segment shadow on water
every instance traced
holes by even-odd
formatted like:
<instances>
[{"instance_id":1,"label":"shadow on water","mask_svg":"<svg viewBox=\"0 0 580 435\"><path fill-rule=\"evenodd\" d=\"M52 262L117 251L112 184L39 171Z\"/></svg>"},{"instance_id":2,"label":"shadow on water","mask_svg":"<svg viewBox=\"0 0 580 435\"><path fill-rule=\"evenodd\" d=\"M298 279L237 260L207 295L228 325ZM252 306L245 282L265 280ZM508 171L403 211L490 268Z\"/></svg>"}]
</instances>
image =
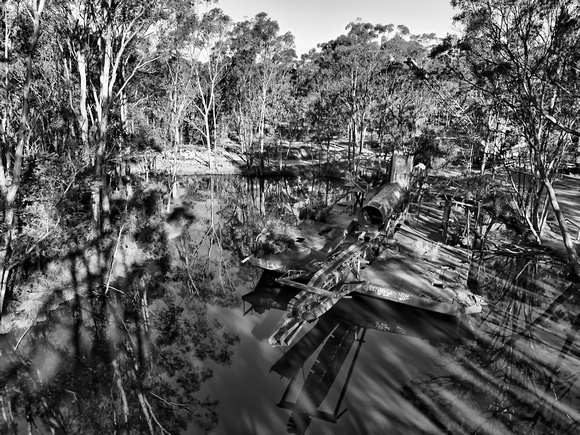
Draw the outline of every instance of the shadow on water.
<instances>
[{"instance_id":1,"label":"shadow on water","mask_svg":"<svg viewBox=\"0 0 580 435\"><path fill-rule=\"evenodd\" d=\"M346 203L345 190L331 182L294 179L202 178L180 179L180 199L172 214L162 218L162 201L146 213L137 204L125 215L119 217L114 232L90 246L84 246L62 258L54 259L23 293L44 292L37 321L0 338L1 409L0 433L95 433L309 433L316 434L443 433L464 434L487 433L578 433L580 422L580 354L576 339L580 325L579 284L567 282L562 265L542 256L491 256L472 259L474 289L489 301L482 314L460 319L355 294L338 302L287 349L270 349L266 339L297 290L285 287L242 260L258 250L276 252L292 241L294 226L306 216L324 220L328 206ZM239 294L245 294L244 299L253 309L242 311ZM268 234L284 234L289 237L267 238ZM11 315L26 317L25 311ZM347 202L345 213L353 211Z\"/></svg>"},{"instance_id":2,"label":"shadow on water","mask_svg":"<svg viewBox=\"0 0 580 435\"><path fill-rule=\"evenodd\" d=\"M576 340L580 323L579 284L565 281L566 268L545 257L500 256L472 264L472 268L478 268L478 289L489 300L489 310L485 311L475 325L476 341L473 346L465 347L459 352L442 352L438 363L447 367L449 373L443 376L417 378L403 388L403 395L447 433L524 433L528 434L561 433L578 433L580 422L580 354Z\"/></svg>"},{"instance_id":3,"label":"shadow on water","mask_svg":"<svg viewBox=\"0 0 580 435\"><path fill-rule=\"evenodd\" d=\"M580 323L579 284L566 281L566 268L556 260L542 255L512 255L504 251L502 256L484 255L473 258L471 280L476 282L476 291L485 297L489 304L482 313L462 322L446 316L427 315L422 311L362 296L341 300L271 366L271 370L286 379L287 387L276 405L287 411L286 430L290 433L333 433L337 430L361 433L480 433L577 433L580 425L580 354L576 340ZM243 297L259 314L271 309L283 310L297 291L282 287L265 272L256 290ZM369 339L372 330L397 334L401 339L390 339L388 334Z\"/></svg>"},{"instance_id":4,"label":"shadow on water","mask_svg":"<svg viewBox=\"0 0 580 435\"><path fill-rule=\"evenodd\" d=\"M162 216L162 195L153 188L132 201L115 223L115 230L92 243L81 247L61 258L45 259L45 270L35 272L18 293L22 303L4 317L17 326L28 323L25 329L16 329L0 337L0 406L2 411L0 433L104 434L109 433L180 433L193 423L201 430L210 432L218 423L218 401L209 397L199 398L197 393L205 382L212 377L212 370L204 365L207 360L224 367L231 363L232 347L240 340L208 313L208 303L232 307L240 304L229 286L216 278L216 271L228 266L216 235L208 231L206 239L195 239L189 229L200 220L184 208L177 208L165 220Z\"/></svg>"},{"instance_id":5,"label":"shadow on water","mask_svg":"<svg viewBox=\"0 0 580 435\"><path fill-rule=\"evenodd\" d=\"M349 391L349 384L352 377L361 376L356 367L359 355L365 352L365 337L368 330L392 333L410 339L420 338L435 345L456 347L474 338L469 324L462 319L418 309L361 295L355 295L349 299L342 299L331 309L318 319L317 323L291 347L272 365L271 370L288 380L288 385L276 406L290 411L287 423L287 433L305 434L314 420L336 424L348 409L343 406L347 393L354 398L354 404L358 394L365 394L361 391ZM265 270L255 289L242 298L258 313L272 308L285 310L289 302L298 290L278 285L274 279L281 275ZM384 363L377 358L373 363L379 367ZM317 426L312 433L319 433L321 426ZM353 408L350 413L357 413L359 409ZM352 405L353 399L347 402ZM371 429L369 433L376 433Z\"/></svg>"},{"instance_id":6,"label":"shadow on water","mask_svg":"<svg viewBox=\"0 0 580 435\"><path fill-rule=\"evenodd\" d=\"M394 389L400 380L387 378L398 376L387 371L394 366L390 359L373 358L370 371L368 362L358 371L357 359L364 358L367 351L365 335L369 329L404 335L406 340L419 338L432 346L435 353L421 353L411 347L403 348L399 342L384 339L372 342L376 346L391 346L391 353L410 352L395 360L396 365L408 358L423 357L424 363L413 361L414 371L398 388L399 396L391 405L391 433L577 433L580 424L579 351L575 341L580 324L577 296L580 286L565 282L562 272L559 277L554 265L543 258L506 257L480 266L480 289L490 301L489 310L468 322L363 296L339 301L318 323L275 362L271 369L289 382L277 406L288 410L287 433L306 433L314 420L328 424L338 424L341 430L353 424L362 433L378 433L380 425L364 418L357 422L357 414L368 415L367 411L351 406L357 403L368 403L369 390L348 389L351 378L361 377ZM269 272L265 272L255 291L243 297L259 311L272 308L282 309L297 291L292 289L276 287ZM407 418L397 420L397 412L410 416L417 412L422 418L413 423ZM343 426L339 420L347 411L343 404L346 396L350 396L348 412L355 415L343 416ZM311 433L325 433L319 424ZM382 390L383 400L394 393ZM374 349L372 354L387 355ZM383 405L376 403L377 410Z\"/></svg>"}]
</instances>

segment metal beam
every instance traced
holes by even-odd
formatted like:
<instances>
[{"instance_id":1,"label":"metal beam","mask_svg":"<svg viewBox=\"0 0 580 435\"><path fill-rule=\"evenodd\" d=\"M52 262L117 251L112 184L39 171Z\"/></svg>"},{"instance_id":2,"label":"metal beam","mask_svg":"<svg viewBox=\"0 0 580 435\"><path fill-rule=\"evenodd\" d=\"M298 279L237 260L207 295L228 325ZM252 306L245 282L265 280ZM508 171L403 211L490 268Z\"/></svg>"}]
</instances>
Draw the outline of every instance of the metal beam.
<instances>
[{"instance_id":1,"label":"metal beam","mask_svg":"<svg viewBox=\"0 0 580 435\"><path fill-rule=\"evenodd\" d=\"M335 297L339 296L336 293L306 284L301 283L285 278L280 278L275 281L281 284L297 288L301 290L306 290L310 292L329 297Z\"/></svg>"}]
</instances>

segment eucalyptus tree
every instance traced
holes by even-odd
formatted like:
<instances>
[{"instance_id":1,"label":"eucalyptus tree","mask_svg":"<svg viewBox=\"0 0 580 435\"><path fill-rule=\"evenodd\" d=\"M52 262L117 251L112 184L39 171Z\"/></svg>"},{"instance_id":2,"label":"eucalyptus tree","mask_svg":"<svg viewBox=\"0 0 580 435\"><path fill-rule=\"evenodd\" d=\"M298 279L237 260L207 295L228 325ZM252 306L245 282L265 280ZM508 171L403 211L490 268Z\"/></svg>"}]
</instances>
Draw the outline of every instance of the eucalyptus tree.
<instances>
[{"instance_id":1,"label":"eucalyptus tree","mask_svg":"<svg viewBox=\"0 0 580 435\"><path fill-rule=\"evenodd\" d=\"M199 17L199 22L194 32L194 43L190 48L190 59L197 96L193 99L192 104L194 109L192 125L202 136L207 147L209 166L211 170L213 166L212 149L216 147L218 131L217 120L218 116L216 99L219 84L224 77L228 62L228 56L229 35L232 25L232 20L219 9L214 8ZM198 123L194 118L200 119Z\"/></svg>"},{"instance_id":2,"label":"eucalyptus tree","mask_svg":"<svg viewBox=\"0 0 580 435\"><path fill-rule=\"evenodd\" d=\"M424 59L423 64L429 66L419 66L415 60L409 57L406 62L418 81L423 83L423 91L427 91L421 102L431 104L431 110L427 111L426 116L432 126L443 133L446 138L447 153L452 159L466 163L467 167L467 172L471 172L473 163L481 157L481 176L485 173L486 158L491 152L496 152L501 147L496 143L501 134L502 117L492 100L482 93L458 79L454 74L450 74L447 68L438 61L437 54L440 47L436 47L430 54L433 59Z\"/></svg>"},{"instance_id":3,"label":"eucalyptus tree","mask_svg":"<svg viewBox=\"0 0 580 435\"><path fill-rule=\"evenodd\" d=\"M152 113L164 127L170 147L164 146L168 160L168 183L170 194L166 205L169 211L177 182L178 150L185 140L193 142L196 137L201 137L207 151L208 168L213 169L213 153L217 142L218 132L218 88L228 64L227 60L229 35L232 23L230 18L218 8L212 7L211 2L186 3L175 1L167 4L157 30L157 40L156 51L158 58L150 73L155 77L155 98L150 99L151 90L149 86L141 86L138 93L143 96L143 101L151 101L141 109ZM155 110L151 109L153 99Z\"/></svg>"},{"instance_id":4,"label":"eucalyptus tree","mask_svg":"<svg viewBox=\"0 0 580 435\"><path fill-rule=\"evenodd\" d=\"M158 41L155 48L158 59L153 64L151 70L146 73L154 78L150 84L147 79L140 83L138 93L148 111L150 116L157 118L158 123L165 128L163 147L167 149L167 143L171 144L174 150L182 144L183 139L184 121L195 90L193 86L191 71L191 64L188 60L187 55L189 48L194 42L194 34L199 18L199 11L197 5L175 1L171 1L166 4L160 21L157 26L156 35ZM155 96L152 102L151 95ZM151 109L154 104L155 110Z\"/></svg>"},{"instance_id":5,"label":"eucalyptus tree","mask_svg":"<svg viewBox=\"0 0 580 435\"><path fill-rule=\"evenodd\" d=\"M452 3L459 11L457 19L465 25L464 35L459 44L448 44L446 55L451 65L460 57L469 67L461 71L460 77L471 86L492 99L506 117L507 126L514 130L528 150L528 161L532 174L532 180L537 186L536 194L522 212L537 241L541 242L543 192L547 192L547 197L556 217L569 260L569 264L576 276L580 277L580 263L553 185L565 153L569 146L580 134L578 114L579 106L578 62L580 54L577 43L580 32L579 7L577 2L572 0L527 0L516 2L505 0L467 1L459 0Z\"/></svg>"},{"instance_id":6,"label":"eucalyptus tree","mask_svg":"<svg viewBox=\"0 0 580 435\"><path fill-rule=\"evenodd\" d=\"M426 126L427 121L431 120L433 112L436 106L433 93L422 80L418 80L414 73L405 64L408 58L422 63L426 58L427 52L426 48L419 43L419 37L412 35L408 38L398 33L389 38L383 38L381 45L385 61L376 74L376 102L372 108L371 118L377 131L380 143L388 141L390 150L404 151L408 153L414 153L414 140Z\"/></svg>"},{"instance_id":7,"label":"eucalyptus tree","mask_svg":"<svg viewBox=\"0 0 580 435\"><path fill-rule=\"evenodd\" d=\"M45 0L33 0L26 10L32 22L32 34L28 44L25 63L25 76L22 91L20 115L14 150L14 163L9 167L5 167L4 163L0 163L0 188L2 212L2 234L0 238L0 320L2 317L2 311L9 281L11 257L16 236L16 200L21 184L23 172L23 159L25 146L29 139L28 125L30 112L30 95L32 83L33 59L41 30L41 17L45 4ZM7 154L11 151L5 142L2 152ZM1 155L0 162L7 162L6 155Z\"/></svg>"},{"instance_id":8,"label":"eucalyptus tree","mask_svg":"<svg viewBox=\"0 0 580 435\"><path fill-rule=\"evenodd\" d=\"M64 55L69 56L67 70L71 86L76 84L78 91L71 94L71 103L77 115L79 136L79 147L85 149L84 158L93 169L92 198L93 234L97 236L110 228L110 208L107 181L107 158L120 151L119 143L113 141L111 126L112 120L119 119L121 124L120 131L126 126L127 116L126 90L137 71L152 61L152 54L144 40L145 34L159 21L159 4L137 0L102 1L90 0L62 0L56 4L62 16L61 44Z\"/></svg>"},{"instance_id":9,"label":"eucalyptus tree","mask_svg":"<svg viewBox=\"0 0 580 435\"><path fill-rule=\"evenodd\" d=\"M273 125L279 125L279 139L286 139L290 141L300 140L304 132L305 125L308 107L308 102L310 98L304 82L305 78L302 72L301 61L297 61L286 76L281 86L277 88L278 92L275 95L275 115Z\"/></svg>"},{"instance_id":10,"label":"eucalyptus tree","mask_svg":"<svg viewBox=\"0 0 580 435\"><path fill-rule=\"evenodd\" d=\"M276 117L277 101L284 97L279 93L287 87L282 86L286 81L295 56L294 45L294 37L288 32L279 36L279 25L265 13L259 13L253 19L244 21L236 24L232 32L231 51L231 66L227 83L233 92L231 107L237 118L237 130L242 139L243 147L250 152L250 165L253 149L254 135L257 135L261 159L263 163L264 143L267 124L271 123Z\"/></svg>"},{"instance_id":11,"label":"eucalyptus tree","mask_svg":"<svg viewBox=\"0 0 580 435\"><path fill-rule=\"evenodd\" d=\"M332 138L341 133L343 124L348 121L340 100L336 82L330 79L321 65L317 60L318 54L314 51L304 56L297 69L297 73L295 95L301 95L306 105L305 116L309 133L313 134L319 144L326 142L328 152Z\"/></svg>"},{"instance_id":12,"label":"eucalyptus tree","mask_svg":"<svg viewBox=\"0 0 580 435\"><path fill-rule=\"evenodd\" d=\"M393 26L373 25L369 23L353 22L347 26L348 33L328 42L320 45L321 51L317 61L329 80L334 81L334 89L348 118L349 145L348 154L349 162L355 156L357 144L361 152L369 122L371 109L375 101L377 89L375 79L387 58L384 52L380 50L380 37L393 30Z\"/></svg>"},{"instance_id":13,"label":"eucalyptus tree","mask_svg":"<svg viewBox=\"0 0 580 435\"><path fill-rule=\"evenodd\" d=\"M406 26L385 25L365 23L358 21L347 25L348 34L320 45L320 52L314 52L309 55L318 68L318 73L314 80L318 95L318 106L340 107L340 115L348 126L349 148L348 157L351 162L357 150L361 153L369 127L377 132L380 143L384 144L390 135L391 150L395 148L412 152L414 137L419 134L431 110L431 93L421 81L417 80L413 74L404 64L406 58L412 58L420 61L426 57L428 51L422 44L433 40L433 35L413 36Z\"/></svg>"}]
</instances>

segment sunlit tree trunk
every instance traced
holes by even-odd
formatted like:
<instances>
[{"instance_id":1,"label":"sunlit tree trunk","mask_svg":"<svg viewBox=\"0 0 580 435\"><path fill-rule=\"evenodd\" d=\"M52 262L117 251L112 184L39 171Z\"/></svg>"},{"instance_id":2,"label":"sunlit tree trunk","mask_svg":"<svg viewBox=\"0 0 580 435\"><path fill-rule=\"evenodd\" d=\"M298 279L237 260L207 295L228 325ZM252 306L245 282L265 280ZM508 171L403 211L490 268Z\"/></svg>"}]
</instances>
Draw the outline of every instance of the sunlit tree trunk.
<instances>
[{"instance_id":1,"label":"sunlit tree trunk","mask_svg":"<svg viewBox=\"0 0 580 435\"><path fill-rule=\"evenodd\" d=\"M359 155L361 154L364 146L364 142L366 134L367 126L366 120L363 117L360 124L360 127L359 132L360 130L359 139Z\"/></svg>"},{"instance_id":2,"label":"sunlit tree trunk","mask_svg":"<svg viewBox=\"0 0 580 435\"><path fill-rule=\"evenodd\" d=\"M264 159L264 146L265 124L266 112L267 92L267 88L266 83L263 83L259 116L258 130L260 149L260 167L263 171Z\"/></svg>"},{"instance_id":3,"label":"sunlit tree trunk","mask_svg":"<svg viewBox=\"0 0 580 435\"><path fill-rule=\"evenodd\" d=\"M121 127L123 134L128 133L128 103L127 94L124 86L121 86L119 93L119 114L121 123ZM120 81L122 85L125 81L126 75L126 66L124 62L120 69Z\"/></svg>"},{"instance_id":4,"label":"sunlit tree trunk","mask_svg":"<svg viewBox=\"0 0 580 435\"><path fill-rule=\"evenodd\" d=\"M175 197L177 181L178 157L178 153L179 149L182 144L182 135L181 131L183 118L189 101L188 92L189 94L189 85L190 79L187 78L183 88L180 85L183 78L183 71L179 62L174 69L168 64L169 70L172 75L172 79L170 93L170 134L172 145L172 156L168 172L168 194L166 210L169 212L173 198Z\"/></svg>"},{"instance_id":5,"label":"sunlit tree trunk","mask_svg":"<svg viewBox=\"0 0 580 435\"><path fill-rule=\"evenodd\" d=\"M214 148L221 144L221 140L217 140L220 136L220 135L218 131L217 114L216 99L215 94L212 100L212 102L211 110L213 129L213 138Z\"/></svg>"},{"instance_id":6,"label":"sunlit tree trunk","mask_svg":"<svg viewBox=\"0 0 580 435\"><path fill-rule=\"evenodd\" d=\"M45 0L39 0L32 3L33 9L33 24L34 28L26 60L26 74L23 87L22 102L22 107L15 151L15 157L12 172L11 183L4 196L4 234L0 235L0 320L6 294L9 275L9 269L6 267L12 251L12 246L15 236L15 211L16 197L20 186L22 171L24 145L28 139L29 103L29 97L32 79L32 59L40 34L40 18L45 4Z\"/></svg>"},{"instance_id":7,"label":"sunlit tree trunk","mask_svg":"<svg viewBox=\"0 0 580 435\"><path fill-rule=\"evenodd\" d=\"M202 72L199 66L199 62L195 60L196 64L193 69L193 73L195 77L199 95L200 103L195 105L197 112L202 117L202 127L196 126L197 130L204 136L207 151L208 165L210 170L213 169L212 144L212 139L209 116L211 112L214 89L213 77L209 73L209 85L208 89L204 89L202 82Z\"/></svg>"},{"instance_id":8,"label":"sunlit tree trunk","mask_svg":"<svg viewBox=\"0 0 580 435\"><path fill-rule=\"evenodd\" d=\"M4 33L4 57L5 61L4 76L4 90L5 88L4 102L2 112L2 119L0 122L0 194L5 195L7 186L6 183L6 173L9 169L9 148L8 139L9 117L10 106L9 75L9 64L8 60L9 52L9 38L10 32L8 15L8 1L3 1L2 6L5 32Z\"/></svg>"},{"instance_id":9,"label":"sunlit tree trunk","mask_svg":"<svg viewBox=\"0 0 580 435\"><path fill-rule=\"evenodd\" d=\"M111 67L111 60L113 56L112 31L112 19L107 15L107 22L102 40L103 47L102 58L102 64L99 83L100 87L96 106L98 129L94 170L97 181L93 187L92 193L93 199L93 235L96 237L100 235L102 231L108 231L110 227L109 213L110 211L106 165L104 160L107 143L109 108L111 97L110 81Z\"/></svg>"},{"instance_id":10,"label":"sunlit tree trunk","mask_svg":"<svg viewBox=\"0 0 580 435\"><path fill-rule=\"evenodd\" d=\"M80 147L83 156L89 156L89 125L87 103L87 81L86 58L84 50L81 49L77 51L77 64L79 75L80 86L79 87L79 115L78 119L80 134Z\"/></svg>"},{"instance_id":11,"label":"sunlit tree trunk","mask_svg":"<svg viewBox=\"0 0 580 435\"><path fill-rule=\"evenodd\" d=\"M567 252L569 266L574 273L577 279L580 279L580 260L572 239L564 216L560 208L559 203L551 182L548 180L544 180L544 183L547 189L551 204L559 226L563 242Z\"/></svg>"}]
</instances>

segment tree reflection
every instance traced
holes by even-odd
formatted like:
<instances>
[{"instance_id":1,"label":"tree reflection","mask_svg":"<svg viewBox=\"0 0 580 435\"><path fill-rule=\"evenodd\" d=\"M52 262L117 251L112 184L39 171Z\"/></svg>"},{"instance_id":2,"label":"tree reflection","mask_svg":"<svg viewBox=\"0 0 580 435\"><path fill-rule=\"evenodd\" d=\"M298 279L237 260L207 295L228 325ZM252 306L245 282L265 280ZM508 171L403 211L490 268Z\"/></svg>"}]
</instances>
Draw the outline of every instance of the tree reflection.
<instances>
[{"instance_id":1,"label":"tree reflection","mask_svg":"<svg viewBox=\"0 0 580 435\"><path fill-rule=\"evenodd\" d=\"M216 292L212 274L206 270L192 280L205 291L199 294L190 292L189 282L183 278L188 265L184 263L184 257L200 264L200 258L194 254L195 241L187 231L188 223L196 218L185 213L179 216L170 216L169 223L182 229L178 256L173 255L162 215L162 196L153 189L133 201L124 211L119 213L112 232L62 258L46 259L47 272L34 275L35 282L21 293L42 293L45 287L39 319L31 319L26 330L16 330L0 338L0 362L1 402L0 433L40 432L97 434L178 433L194 423L205 432L213 429L218 423L217 401L197 395L203 383L213 375L208 360L224 366L231 363L232 347L239 339L225 330L221 323L209 315L206 302L228 305L237 303L230 293ZM23 313L11 313L15 319L27 315Z\"/></svg>"},{"instance_id":2,"label":"tree reflection","mask_svg":"<svg viewBox=\"0 0 580 435\"><path fill-rule=\"evenodd\" d=\"M423 319L419 313L405 313L399 307L383 319L370 317L370 304L364 304L359 317L353 317L352 306L357 300L341 301L331 312L350 325L379 329L383 321L393 332L393 322L408 322L404 331L417 331L415 335L429 340L439 350L433 375L424 372L415 373L408 385L401 390L402 395L444 433L574 433L578 430L580 411L579 362L575 342L578 329L578 284L567 282L563 265L540 250L520 250L517 245L504 245L492 255L484 251L471 260L472 268L470 279L474 292L483 295L490 305L484 314L471 320L474 341L468 345L462 340L441 341L441 335L455 338L449 332L453 328L441 328L442 335L435 334L442 323L441 319ZM317 198L307 186L298 186L282 201L276 190L264 182L253 187L264 190L265 208L260 211L262 200L258 194L255 209L251 198L232 198L226 215L239 222L251 222L245 242L233 232L223 238L236 247L241 259L260 248L259 243L264 230L274 233L271 223L275 218L286 219L289 226L306 217L317 217L311 213L290 213L301 209L300 195L307 189L309 202ZM307 391L309 374L318 371L330 376L334 373L332 360L322 369L313 366L311 373L304 364L308 358L300 353L300 340L287 354L298 354L299 369L305 368L303 384L298 386L292 400L282 399L279 405L291 410L288 429L297 433L304 433L310 425L311 418L337 419L338 414L322 412L316 407L317 391ZM284 296L279 286L269 285L269 292L255 292L244 297L259 313L269 308L283 309L291 297ZM273 369L293 382L294 374L278 361ZM469 335L463 328L458 335L463 339ZM316 359L322 361L326 358L322 349ZM245 212L247 221L237 218ZM271 247L275 249L274 239L270 237ZM245 209L257 211L251 216Z\"/></svg>"},{"instance_id":3,"label":"tree reflection","mask_svg":"<svg viewBox=\"0 0 580 435\"><path fill-rule=\"evenodd\" d=\"M429 416L442 429L451 433L577 433L580 424L579 391L580 362L574 344L580 324L577 299L579 284L565 281L565 268L546 256L531 256L526 258L516 255L492 257L479 264L479 290L488 298L490 310L478 323L476 345L456 352L441 350L439 363L447 367L449 375L430 378L424 375L412 381L401 393Z\"/></svg>"},{"instance_id":4,"label":"tree reflection","mask_svg":"<svg viewBox=\"0 0 580 435\"><path fill-rule=\"evenodd\" d=\"M327 312L318 318L317 323L293 344L274 364L270 369L288 380L288 385L278 404L282 408L289 410L287 429L289 433L303 434L308 432L314 419L337 424L339 419L346 411L342 406L351 378L356 371L355 367L364 342L367 330L372 329L410 337L419 337L434 343L444 343L448 346L457 346L471 336L467 320L402 305L394 302L361 295L354 295L349 299L341 299ZM253 291L243 296L243 300L251 305L251 309L261 313L268 309L287 310L289 303L300 290L275 282L282 275L276 272L265 270ZM373 366L383 367L384 360L373 360ZM353 391L354 397L361 392Z\"/></svg>"},{"instance_id":5,"label":"tree reflection","mask_svg":"<svg viewBox=\"0 0 580 435\"><path fill-rule=\"evenodd\" d=\"M294 227L307 217L323 220L330 207L345 197L348 190L344 186L329 180L311 179L305 184L300 177L290 178L252 178L232 177L219 179L215 191L221 206L219 212L221 227L222 246L231 252L237 259L242 260L261 248L260 240L275 240L286 235L292 236ZM256 239L261 235L262 239Z\"/></svg>"}]
</instances>

